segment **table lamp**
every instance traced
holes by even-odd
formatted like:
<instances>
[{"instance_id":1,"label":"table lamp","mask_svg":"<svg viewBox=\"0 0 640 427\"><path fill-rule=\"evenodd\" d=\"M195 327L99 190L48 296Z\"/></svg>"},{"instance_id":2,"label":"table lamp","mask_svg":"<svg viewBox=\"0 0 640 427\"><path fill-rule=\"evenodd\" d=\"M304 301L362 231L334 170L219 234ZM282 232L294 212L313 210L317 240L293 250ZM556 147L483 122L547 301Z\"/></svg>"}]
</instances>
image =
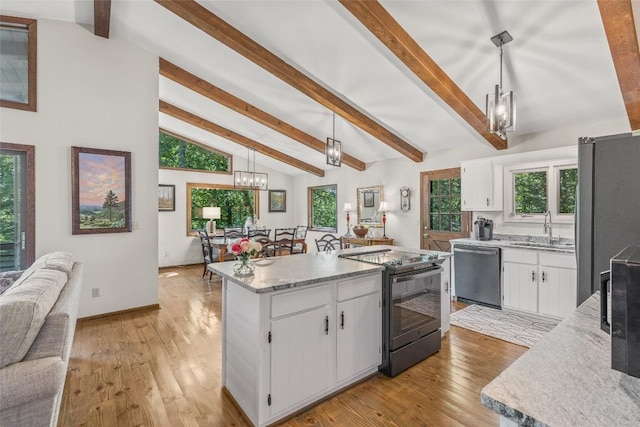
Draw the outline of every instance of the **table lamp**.
<instances>
[{"instance_id":1,"label":"table lamp","mask_svg":"<svg viewBox=\"0 0 640 427\"><path fill-rule=\"evenodd\" d=\"M352 210L352 206L350 202L346 202L344 205L343 211L346 212L347 228L347 233L343 236L347 237L351 237L350 228L350 211Z\"/></svg>"},{"instance_id":2,"label":"table lamp","mask_svg":"<svg viewBox=\"0 0 640 427\"><path fill-rule=\"evenodd\" d=\"M210 219L207 226L209 234L214 235L216 232L216 224L215 219L220 219L221 216L220 207L203 207L203 218Z\"/></svg>"},{"instance_id":3,"label":"table lamp","mask_svg":"<svg viewBox=\"0 0 640 427\"><path fill-rule=\"evenodd\" d=\"M387 239L386 232L386 211L389 210L389 206L388 202L384 201L381 201L379 207L378 212L382 212L383 233L383 238Z\"/></svg>"}]
</instances>

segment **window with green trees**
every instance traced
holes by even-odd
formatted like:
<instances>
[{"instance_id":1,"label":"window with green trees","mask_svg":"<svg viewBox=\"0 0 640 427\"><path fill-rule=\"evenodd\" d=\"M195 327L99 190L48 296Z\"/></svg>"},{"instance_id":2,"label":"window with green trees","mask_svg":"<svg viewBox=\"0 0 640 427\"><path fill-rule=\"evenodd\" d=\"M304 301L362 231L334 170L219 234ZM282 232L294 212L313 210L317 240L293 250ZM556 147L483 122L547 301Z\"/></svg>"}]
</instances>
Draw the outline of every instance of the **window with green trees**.
<instances>
[{"instance_id":1,"label":"window with green trees","mask_svg":"<svg viewBox=\"0 0 640 427\"><path fill-rule=\"evenodd\" d=\"M509 166L505 167L505 179L508 184L505 188L506 194L505 217L510 221L536 222L543 220L545 212L551 211L554 221L565 222L572 222L574 219L577 185L578 178L576 165L570 161L551 161Z\"/></svg>"},{"instance_id":2,"label":"window with green trees","mask_svg":"<svg viewBox=\"0 0 640 427\"><path fill-rule=\"evenodd\" d=\"M257 190L235 190L232 186L216 184L192 183L187 183L187 221L188 227L187 234L195 234L196 230L205 229L209 220L202 217L202 211L204 207L211 206L215 206L220 207L221 214L221 218L216 221L216 229L243 227L247 218L253 218L254 214L258 215L259 211L259 199Z\"/></svg>"},{"instance_id":3,"label":"window with green trees","mask_svg":"<svg viewBox=\"0 0 640 427\"><path fill-rule=\"evenodd\" d=\"M308 212L309 216L308 220L309 226L312 230L335 232L337 231L337 184L324 186L312 187L308 187Z\"/></svg>"},{"instance_id":4,"label":"window with green trees","mask_svg":"<svg viewBox=\"0 0 640 427\"><path fill-rule=\"evenodd\" d=\"M165 130L160 130L159 135L159 167L164 168L183 169L219 173L231 173L232 165L231 155L214 149L192 140L170 133Z\"/></svg>"}]
</instances>

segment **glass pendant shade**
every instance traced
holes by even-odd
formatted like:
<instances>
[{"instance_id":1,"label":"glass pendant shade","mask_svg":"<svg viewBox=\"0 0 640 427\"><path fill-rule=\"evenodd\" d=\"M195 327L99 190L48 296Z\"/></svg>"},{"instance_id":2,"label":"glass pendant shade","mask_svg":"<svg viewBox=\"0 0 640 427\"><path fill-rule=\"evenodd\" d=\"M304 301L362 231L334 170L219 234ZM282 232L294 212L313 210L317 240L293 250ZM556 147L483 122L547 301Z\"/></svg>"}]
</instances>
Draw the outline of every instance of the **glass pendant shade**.
<instances>
[{"instance_id":1,"label":"glass pendant shade","mask_svg":"<svg viewBox=\"0 0 640 427\"><path fill-rule=\"evenodd\" d=\"M496 134L503 140L507 140L506 131L516 131L516 99L513 91L502 93L499 85L496 85L494 94L486 94L486 109L487 125L490 132Z\"/></svg>"},{"instance_id":2,"label":"glass pendant shade","mask_svg":"<svg viewBox=\"0 0 640 427\"><path fill-rule=\"evenodd\" d=\"M326 146L325 150L326 156L326 161L328 165L336 166L341 167L341 142L332 138L328 137Z\"/></svg>"}]
</instances>

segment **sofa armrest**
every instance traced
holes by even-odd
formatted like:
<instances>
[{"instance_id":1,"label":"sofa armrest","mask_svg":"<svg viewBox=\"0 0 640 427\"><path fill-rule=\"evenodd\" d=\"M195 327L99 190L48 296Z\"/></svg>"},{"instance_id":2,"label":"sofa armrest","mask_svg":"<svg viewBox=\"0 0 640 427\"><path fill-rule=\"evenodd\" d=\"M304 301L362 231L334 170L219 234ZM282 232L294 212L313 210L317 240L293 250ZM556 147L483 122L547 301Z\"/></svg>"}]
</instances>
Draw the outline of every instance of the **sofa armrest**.
<instances>
[{"instance_id":1,"label":"sofa armrest","mask_svg":"<svg viewBox=\"0 0 640 427\"><path fill-rule=\"evenodd\" d=\"M0 411L29 402L39 400L50 396L54 396L63 389L66 373L66 365L60 357L49 357L47 358L15 363L0 369Z\"/></svg>"}]
</instances>

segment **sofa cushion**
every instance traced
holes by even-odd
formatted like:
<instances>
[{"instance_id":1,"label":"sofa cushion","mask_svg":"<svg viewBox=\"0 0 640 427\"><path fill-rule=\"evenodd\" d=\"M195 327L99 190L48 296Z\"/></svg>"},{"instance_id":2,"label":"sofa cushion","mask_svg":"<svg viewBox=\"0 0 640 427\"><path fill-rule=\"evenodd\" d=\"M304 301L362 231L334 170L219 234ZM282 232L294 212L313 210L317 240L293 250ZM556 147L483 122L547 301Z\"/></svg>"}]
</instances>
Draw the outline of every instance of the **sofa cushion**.
<instances>
[{"instance_id":1,"label":"sofa cushion","mask_svg":"<svg viewBox=\"0 0 640 427\"><path fill-rule=\"evenodd\" d=\"M41 268L33 272L18 286L11 286L0 298L0 344L0 368L19 361L24 358L43 324L48 313L56 302L61 290L67 282L67 275L60 271Z\"/></svg>"},{"instance_id":2,"label":"sofa cushion","mask_svg":"<svg viewBox=\"0 0 640 427\"><path fill-rule=\"evenodd\" d=\"M0 273L0 296L13 285L22 275L24 271L20 270L21 271L8 271Z\"/></svg>"},{"instance_id":3,"label":"sofa cushion","mask_svg":"<svg viewBox=\"0 0 640 427\"><path fill-rule=\"evenodd\" d=\"M25 270L21 277L15 282L13 286L17 287L24 281L27 279L36 271L43 268L60 271L64 273L68 276L70 274L74 264L74 260L71 254L64 252L52 252L44 255L37 259L29 268Z\"/></svg>"}]
</instances>

